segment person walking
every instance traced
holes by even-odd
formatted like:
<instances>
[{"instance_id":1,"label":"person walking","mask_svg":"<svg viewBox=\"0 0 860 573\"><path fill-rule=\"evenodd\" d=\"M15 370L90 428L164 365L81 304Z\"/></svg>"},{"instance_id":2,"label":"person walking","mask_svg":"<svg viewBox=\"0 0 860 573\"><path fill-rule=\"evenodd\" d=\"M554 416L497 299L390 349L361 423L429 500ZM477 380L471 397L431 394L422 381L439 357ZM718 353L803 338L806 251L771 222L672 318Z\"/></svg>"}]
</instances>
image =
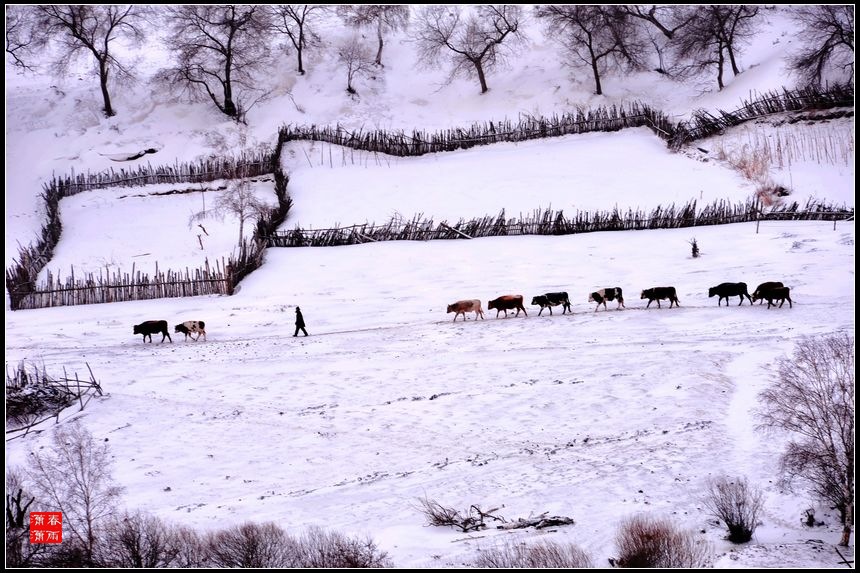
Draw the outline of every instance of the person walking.
<instances>
[{"instance_id":1,"label":"person walking","mask_svg":"<svg viewBox=\"0 0 860 573\"><path fill-rule=\"evenodd\" d=\"M301 312L300 307L296 307L296 320L295 324L296 328L293 336L297 337L300 329L304 334L304 336L308 336L308 333L305 328L305 323Z\"/></svg>"}]
</instances>

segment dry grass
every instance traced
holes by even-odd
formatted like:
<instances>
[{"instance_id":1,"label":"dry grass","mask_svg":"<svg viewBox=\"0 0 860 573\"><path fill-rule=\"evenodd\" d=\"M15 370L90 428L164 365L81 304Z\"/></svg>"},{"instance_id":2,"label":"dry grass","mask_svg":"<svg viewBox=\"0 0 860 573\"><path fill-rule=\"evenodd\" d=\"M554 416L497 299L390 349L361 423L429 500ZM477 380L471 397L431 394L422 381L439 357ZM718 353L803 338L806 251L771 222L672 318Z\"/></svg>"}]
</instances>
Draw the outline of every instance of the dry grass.
<instances>
[{"instance_id":1,"label":"dry grass","mask_svg":"<svg viewBox=\"0 0 860 573\"><path fill-rule=\"evenodd\" d=\"M692 532L680 530L669 520L645 515L635 515L622 523L616 536L616 543L620 552L617 562L618 567L631 568L704 568L710 560L710 546L704 541L697 540Z\"/></svg>"},{"instance_id":2,"label":"dry grass","mask_svg":"<svg viewBox=\"0 0 860 573\"><path fill-rule=\"evenodd\" d=\"M572 544L561 544L550 541L544 541L532 544L519 544L507 543L499 547L482 549L479 555L472 564L472 567L482 568L533 569L589 568L594 567L591 557L578 547Z\"/></svg>"}]
</instances>

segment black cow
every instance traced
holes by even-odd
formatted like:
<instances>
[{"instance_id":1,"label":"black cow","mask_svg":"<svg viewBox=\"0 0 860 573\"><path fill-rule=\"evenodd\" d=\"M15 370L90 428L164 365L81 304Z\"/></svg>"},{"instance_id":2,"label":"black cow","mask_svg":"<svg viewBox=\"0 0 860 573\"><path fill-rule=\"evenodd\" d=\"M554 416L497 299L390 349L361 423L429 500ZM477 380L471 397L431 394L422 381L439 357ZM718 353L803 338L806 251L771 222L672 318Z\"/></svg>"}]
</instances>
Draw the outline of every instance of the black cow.
<instances>
[{"instance_id":1,"label":"black cow","mask_svg":"<svg viewBox=\"0 0 860 573\"><path fill-rule=\"evenodd\" d=\"M165 336L172 344L172 339L168 331L168 324L166 320L153 320L149 321L146 321L133 327L133 334L142 334L144 343L146 342L146 338L148 335L151 343L152 343L152 334L156 333L160 333L163 335L161 343L163 343Z\"/></svg>"},{"instance_id":2,"label":"black cow","mask_svg":"<svg viewBox=\"0 0 860 573\"><path fill-rule=\"evenodd\" d=\"M671 287L655 287L643 290L641 293L640 299L648 299L649 301L645 308L650 307L651 302L656 300L658 304L658 308L661 308L660 301L662 299L668 299L670 302L670 309L673 305L680 306L675 287L669 286Z\"/></svg>"},{"instance_id":3,"label":"black cow","mask_svg":"<svg viewBox=\"0 0 860 573\"><path fill-rule=\"evenodd\" d=\"M753 303L757 300L768 300L768 308L776 305L774 301L780 301L779 307L781 308L787 299L792 309L792 301L790 297L790 288L782 286L763 290L757 289L752 299Z\"/></svg>"},{"instance_id":4,"label":"black cow","mask_svg":"<svg viewBox=\"0 0 860 573\"><path fill-rule=\"evenodd\" d=\"M752 305L752 299L748 292L746 283L740 282L738 283L722 283L715 287L709 288L709 297L718 296L718 306L720 306L722 298L725 298L728 306L729 301L729 297L736 296L740 298L739 307L743 302L745 295Z\"/></svg>"},{"instance_id":5,"label":"black cow","mask_svg":"<svg viewBox=\"0 0 860 573\"><path fill-rule=\"evenodd\" d=\"M523 303L524 297L521 295L503 295L488 302L488 310L497 309L497 318L503 309L507 318L507 311L516 309L516 316L518 316L521 309L527 317L526 309L524 308Z\"/></svg>"},{"instance_id":6,"label":"black cow","mask_svg":"<svg viewBox=\"0 0 860 573\"><path fill-rule=\"evenodd\" d=\"M753 303L758 299L762 305L764 299L761 295L766 291L775 288L782 287L784 286L783 282L766 282L759 285L754 292L752 296Z\"/></svg>"},{"instance_id":7,"label":"black cow","mask_svg":"<svg viewBox=\"0 0 860 573\"><path fill-rule=\"evenodd\" d=\"M614 287L601 289L590 294L588 301L597 303L597 307L595 308L595 312L597 311L601 303L604 305L604 309L607 310L606 302L609 301L617 300L618 304L617 308L625 307L622 291L621 287Z\"/></svg>"},{"instance_id":8,"label":"black cow","mask_svg":"<svg viewBox=\"0 0 860 573\"><path fill-rule=\"evenodd\" d=\"M195 342L202 336L206 340L205 321L186 321L175 326L175 333L184 333L186 342L190 336ZM196 333L197 335L195 339L191 336Z\"/></svg>"},{"instance_id":9,"label":"black cow","mask_svg":"<svg viewBox=\"0 0 860 573\"><path fill-rule=\"evenodd\" d=\"M568 311L572 312L568 294L567 292L555 292L533 297L531 305L540 306L539 317L545 308L549 308L551 316L553 314L552 307L554 306L563 305L563 315Z\"/></svg>"}]
</instances>

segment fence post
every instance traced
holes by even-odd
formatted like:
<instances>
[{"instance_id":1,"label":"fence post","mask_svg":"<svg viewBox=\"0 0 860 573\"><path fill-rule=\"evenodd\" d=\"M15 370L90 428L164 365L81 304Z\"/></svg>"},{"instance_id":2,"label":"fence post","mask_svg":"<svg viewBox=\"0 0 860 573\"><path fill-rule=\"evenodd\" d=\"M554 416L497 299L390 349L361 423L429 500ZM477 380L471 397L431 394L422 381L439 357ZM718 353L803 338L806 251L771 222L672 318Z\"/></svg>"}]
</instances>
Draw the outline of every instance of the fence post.
<instances>
[{"instance_id":1,"label":"fence post","mask_svg":"<svg viewBox=\"0 0 860 573\"><path fill-rule=\"evenodd\" d=\"M760 222L759 216L759 212L760 211L756 210L756 234L759 234L759 220Z\"/></svg>"}]
</instances>

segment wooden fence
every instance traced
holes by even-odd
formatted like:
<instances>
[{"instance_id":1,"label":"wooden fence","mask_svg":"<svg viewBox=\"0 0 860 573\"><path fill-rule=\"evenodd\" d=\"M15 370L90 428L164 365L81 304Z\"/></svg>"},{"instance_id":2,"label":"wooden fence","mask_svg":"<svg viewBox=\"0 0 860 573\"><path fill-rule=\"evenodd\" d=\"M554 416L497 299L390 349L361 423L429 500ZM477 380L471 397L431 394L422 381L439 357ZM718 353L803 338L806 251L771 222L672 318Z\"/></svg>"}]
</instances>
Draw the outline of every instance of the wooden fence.
<instances>
[{"instance_id":1,"label":"wooden fence","mask_svg":"<svg viewBox=\"0 0 860 573\"><path fill-rule=\"evenodd\" d=\"M271 235L267 246L278 247L336 246L395 240L434 240L467 239L483 237L535 235L563 235L601 231L679 228L765 220L822 220L833 221L853 218L854 212L811 203L802 208L796 203L768 213L761 213L760 205L753 201L734 204L719 200L698 210L695 200L681 206L658 207L649 213L640 210L577 212L568 218L563 211L537 210L527 216L507 218L503 209L498 215L459 221L454 224L416 217L407 222L393 220L381 225L367 224L321 229L296 229Z\"/></svg>"},{"instance_id":2,"label":"wooden fence","mask_svg":"<svg viewBox=\"0 0 860 573\"><path fill-rule=\"evenodd\" d=\"M507 120L476 123L464 128L457 128L430 132L414 130L411 134L378 130L353 132L340 127L296 126L283 126L279 131L279 141L301 140L320 141L360 150L401 157L456 150L502 142L517 142L565 135L595 132L611 132L632 127L649 127L663 139L673 138L678 126L664 114L642 103L636 102L625 107L615 106L603 107L546 117L521 116L517 122Z\"/></svg>"},{"instance_id":3,"label":"wooden fence","mask_svg":"<svg viewBox=\"0 0 860 573\"><path fill-rule=\"evenodd\" d=\"M228 157L206 158L198 161L155 166L148 163L132 169L110 169L95 173L76 174L73 169L69 175L55 176L45 184L46 191L51 192L55 190L64 198L81 192L99 188L135 186L164 183L197 183L225 179L250 178L272 173L271 149L252 154L244 154L237 157Z\"/></svg>"},{"instance_id":4,"label":"wooden fence","mask_svg":"<svg viewBox=\"0 0 860 573\"><path fill-rule=\"evenodd\" d=\"M130 273L88 274L76 277L73 268L70 275L64 279L58 279L48 272L46 281L31 291L21 296L15 310L26 309L151 299L231 293L230 266L223 261L216 261L215 268L211 268L207 259L204 267L177 272L169 270L160 272L156 262L156 271L151 277L133 269Z\"/></svg>"},{"instance_id":5,"label":"wooden fence","mask_svg":"<svg viewBox=\"0 0 860 573\"><path fill-rule=\"evenodd\" d=\"M763 94L744 102L742 106L731 112L720 110L715 113L700 110L693 113L691 120L678 125L675 140L675 144L684 144L720 133L726 129L760 117L788 111L829 109L839 107L854 107L854 86L850 84L837 84L824 89L812 86L790 90L774 91Z\"/></svg>"}]
</instances>

